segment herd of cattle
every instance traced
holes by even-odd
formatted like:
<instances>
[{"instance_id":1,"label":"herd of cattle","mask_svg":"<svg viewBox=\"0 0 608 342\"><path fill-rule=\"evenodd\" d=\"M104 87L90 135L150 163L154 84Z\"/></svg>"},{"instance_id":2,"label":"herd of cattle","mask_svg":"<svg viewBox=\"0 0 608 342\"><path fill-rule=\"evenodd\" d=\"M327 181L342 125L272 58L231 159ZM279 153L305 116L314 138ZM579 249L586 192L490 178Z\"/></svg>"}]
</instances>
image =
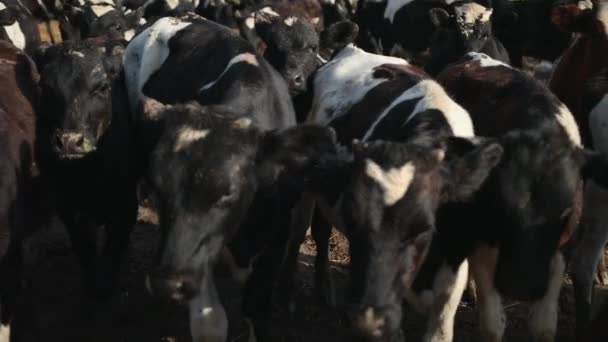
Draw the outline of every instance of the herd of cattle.
<instances>
[{"instance_id":1,"label":"herd of cattle","mask_svg":"<svg viewBox=\"0 0 608 342\"><path fill-rule=\"evenodd\" d=\"M501 341L506 325L503 298L530 302L530 332L537 341L553 341L556 336L559 294L568 264L575 285L578 341L600 341L591 328L592 292L596 269L608 238L608 29L608 0L145 0L0 0L0 341L10 341L10 322L19 302L24 240L55 214L63 221L81 265L86 294L102 300L111 297L117 286L118 273L137 216L138 194L144 194L158 211L162 237L154 269L145 280L151 294L189 305L191 335L195 342L226 342L229 322L213 277L218 267L226 267L243 292L242 309L249 323L251 340L268 341L273 301L292 308L298 249L309 226L318 249L314 275L316 292L324 304L337 305L329 268L328 243L332 226L342 231L349 240L351 259L346 312L353 336L350 340L403 341L402 305L412 306L428 317L424 341L452 341L456 311L470 278L475 286L481 341ZM527 56L555 63L548 85L519 68ZM97 248L95 229L105 227L103 248Z\"/></svg>"}]
</instances>

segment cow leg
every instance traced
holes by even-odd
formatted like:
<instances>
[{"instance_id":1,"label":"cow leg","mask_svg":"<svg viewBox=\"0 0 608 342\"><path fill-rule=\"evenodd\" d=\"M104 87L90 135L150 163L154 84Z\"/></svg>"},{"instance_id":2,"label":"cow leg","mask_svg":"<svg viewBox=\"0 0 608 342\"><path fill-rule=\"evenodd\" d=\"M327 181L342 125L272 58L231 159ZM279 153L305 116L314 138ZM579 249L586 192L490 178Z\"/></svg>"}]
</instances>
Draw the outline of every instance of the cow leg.
<instances>
[{"instance_id":1,"label":"cow leg","mask_svg":"<svg viewBox=\"0 0 608 342\"><path fill-rule=\"evenodd\" d=\"M506 320L501 297L497 291L494 284L496 266L498 259L498 249L485 244L481 244L469 259L473 278L476 284L480 326L481 341L486 342L498 342L502 340L506 324Z\"/></svg>"},{"instance_id":2,"label":"cow leg","mask_svg":"<svg viewBox=\"0 0 608 342\"><path fill-rule=\"evenodd\" d=\"M89 296L95 296L96 281L95 272L96 267L95 262L97 255L97 251L96 236L93 225L84 218L81 217L77 218L72 214L62 214L60 217L66 228L74 251L83 270L83 279L85 291Z\"/></svg>"},{"instance_id":3,"label":"cow leg","mask_svg":"<svg viewBox=\"0 0 608 342\"><path fill-rule=\"evenodd\" d=\"M605 217L608 213L605 207L608 200L608 191L603 190L590 181L585 188L585 194L583 210L583 216L581 220L581 236L572 254L571 266L576 305L576 324L577 338L581 339L584 335L586 329L590 319L593 293L593 282L595 273L605 245L608 240L608 217Z\"/></svg>"},{"instance_id":4,"label":"cow leg","mask_svg":"<svg viewBox=\"0 0 608 342\"><path fill-rule=\"evenodd\" d=\"M434 302L429 317L427 332L424 341L435 342L448 342L453 340L454 319L463 293L467 286L469 266L467 260L463 261L455 272L450 265L443 265L438 274L434 282Z\"/></svg>"},{"instance_id":5,"label":"cow leg","mask_svg":"<svg viewBox=\"0 0 608 342\"><path fill-rule=\"evenodd\" d=\"M203 272L204 276L198 296L193 299L189 302L190 328L193 342L226 342L228 334L228 319L224 308L221 302L215 283L212 270L210 266L206 266L206 268Z\"/></svg>"},{"instance_id":6,"label":"cow leg","mask_svg":"<svg viewBox=\"0 0 608 342\"><path fill-rule=\"evenodd\" d=\"M318 297L322 303L332 308L336 308L336 303L335 292L331 276L329 260L329 240L331 233L332 226L322 214L319 210L315 210L311 227L311 232L315 242L317 254L315 260L315 289Z\"/></svg>"},{"instance_id":7,"label":"cow leg","mask_svg":"<svg viewBox=\"0 0 608 342\"><path fill-rule=\"evenodd\" d=\"M530 329L536 341L545 342L550 342L554 341L557 327L558 311L558 298L562 285L565 268L565 263L564 258L560 251L553 258L550 265L547 291L542 299L534 303L532 307L530 321Z\"/></svg>"},{"instance_id":8,"label":"cow leg","mask_svg":"<svg viewBox=\"0 0 608 342\"><path fill-rule=\"evenodd\" d=\"M300 246L305 238L306 232L311 222L311 217L314 211L315 202L313 198L305 195L294 209L292 224L288 246L286 253L286 257L281 270L280 293L282 304L287 307L292 314L295 310L295 303L293 299L294 293L294 286L297 269L297 261L299 256Z\"/></svg>"},{"instance_id":9,"label":"cow leg","mask_svg":"<svg viewBox=\"0 0 608 342\"><path fill-rule=\"evenodd\" d=\"M11 333L10 324L17 307L17 301L21 286L23 259L23 251L19 243L14 243L9 248L8 252L5 254L0 263L0 342L9 342Z\"/></svg>"}]
</instances>

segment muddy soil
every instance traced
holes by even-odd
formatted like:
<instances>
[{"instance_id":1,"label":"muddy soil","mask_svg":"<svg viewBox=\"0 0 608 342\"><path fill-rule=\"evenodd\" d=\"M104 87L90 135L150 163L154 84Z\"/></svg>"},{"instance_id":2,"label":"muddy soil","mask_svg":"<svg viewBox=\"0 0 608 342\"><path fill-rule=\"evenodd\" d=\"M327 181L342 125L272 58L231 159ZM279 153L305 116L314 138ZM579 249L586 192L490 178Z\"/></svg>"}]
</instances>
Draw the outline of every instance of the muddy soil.
<instances>
[{"instance_id":1,"label":"muddy soil","mask_svg":"<svg viewBox=\"0 0 608 342\"><path fill-rule=\"evenodd\" d=\"M162 341L166 342L190 341L189 334L187 312L184 308L157 300L149 296L144 289L144 276L151 266L158 240L159 233L156 225L140 221L132 235L132 246L122 271L119 293L109 303L99 303L86 300L82 294L79 268L63 228L59 223L55 223L37 234L28 242L26 252L25 290L21 298L21 308L13 325L14 340L21 342L80 342L93 341L116 342ZM312 267L315 244L309 239L302 245L299 266L299 279L297 289L297 304L295 313L291 315L277 308L273 323L273 341L307 341L324 342L347 341L345 334L348 328L340 314L317 304L312 294ZM526 305L513 302L505 303L508 323L505 341L531 341L527 328L528 312ZM231 318L231 342L248 341L247 329L238 312L239 299L234 288L226 281L222 281L220 288ZM574 341L574 303L571 286L566 283L561 293L559 328L557 342ZM345 266L348 262L347 241L338 234L333 234L331 242L333 267L332 274L337 286L338 295L343 294L347 273ZM477 320L474 306L463 302L460 306L457 317L455 341L477 341ZM424 328L423 320L409 309L404 324L409 342L419 340ZM152 221L144 214L143 221Z\"/></svg>"}]
</instances>

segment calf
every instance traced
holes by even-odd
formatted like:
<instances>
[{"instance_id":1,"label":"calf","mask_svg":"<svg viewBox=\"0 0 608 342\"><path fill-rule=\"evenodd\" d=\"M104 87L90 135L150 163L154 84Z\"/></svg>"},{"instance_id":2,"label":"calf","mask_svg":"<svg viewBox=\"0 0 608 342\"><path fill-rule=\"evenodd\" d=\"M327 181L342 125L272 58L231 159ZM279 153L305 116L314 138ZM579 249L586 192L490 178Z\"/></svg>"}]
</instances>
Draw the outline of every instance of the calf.
<instances>
[{"instance_id":1,"label":"calf","mask_svg":"<svg viewBox=\"0 0 608 342\"><path fill-rule=\"evenodd\" d=\"M0 237L0 308L0 340L8 342L10 338L10 324L17 302L22 281L21 277L23 260L23 251L22 240L31 228L33 216L34 183L37 173L34 154L35 132L35 110L38 99L38 76L34 63L24 54L8 42L0 41L0 153L2 157L0 161Z\"/></svg>"},{"instance_id":2,"label":"calf","mask_svg":"<svg viewBox=\"0 0 608 342\"><path fill-rule=\"evenodd\" d=\"M551 90L570 108L581 131L584 146L593 147L606 156L603 141L605 134L600 125L602 118L602 98L607 89L605 83L605 70L608 66L608 19L606 15L608 8L608 1L596 1L591 8L581 8L575 5L569 4L556 7L553 13L553 22L564 30L577 33L576 41L565 52L555 67L550 83ZM591 181L586 187L586 202L582 224L583 230L582 239L573 256L573 280L577 302L577 336L581 338L586 329L591 308L594 271L608 239L607 221L605 204L608 194Z\"/></svg>"},{"instance_id":3,"label":"calf","mask_svg":"<svg viewBox=\"0 0 608 342\"><path fill-rule=\"evenodd\" d=\"M97 297L108 297L116 282L122 256L128 245L130 232L135 222L137 211L129 108L124 97L124 86L119 74L122 46L111 43L99 47L99 41L65 42L40 53L37 63L40 67L42 98L38 133L40 144L39 162L42 174L48 182L54 185L54 201L58 215L65 225L84 272L85 289L88 294ZM103 225L105 229L105 243L102 248L102 254L98 256L93 230Z\"/></svg>"},{"instance_id":4,"label":"calf","mask_svg":"<svg viewBox=\"0 0 608 342\"><path fill-rule=\"evenodd\" d=\"M509 58L507 52L503 46L493 34L491 18L493 11L491 3L470 1L459 1L449 5L450 14L444 8L432 8L429 13L431 20L437 29L433 34L430 40L428 60L424 69L432 75L439 73L445 66L458 60L469 52L482 52L498 60L509 63Z\"/></svg>"},{"instance_id":5,"label":"calf","mask_svg":"<svg viewBox=\"0 0 608 342\"><path fill-rule=\"evenodd\" d=\"M447 68L437 78L454 97L471 115L477 134L498 138L504 147L503 158L471 202L447 206L440 213L439 224L458 227L466 240L470 239L469 251L472 274L476 284L482 340L498 341L502 339L505 323L502 301L503 297L533 302L530 321L533 337L547 342L555 338L557 319L557 301L565 270L564 247L571 239L581 214L582 188L583 177L590 177L602 181L605 164L597 154L583 149L577 125L570 111L542 84L524 73L486 55L473 53L468 55L463 61Z\"/></svg>"},{"instance_id":6,"label":"calf","mask_svg":"<svg viewBox=\"0 0 608 342\"><path fill-rule=\"evenodd\" d=\"M435 228L435 213L442 202L466 200L480 185L501 156L501 147L490 141L475 143L472 123L467 112L448 97L440 86L420 70L401 59L367 53L349 44L337 53L331 61L317 71L314 81L314 103L310 121L334 127L340 143L349 143L354 139L361 139L345 150L346 158L326 161L318 166L318 177L311 180L320 211L315 213L312 229L317 244L316 283L328 297L332 297L327 253L329 233L332 223L345 233L351 246L351 277L348 312L357 335L373 340L402 341L401 321L402 315L401 300L405 300L429 316L430 320L425 340L451 340L454 315L467 279L468 265ZM295 262L297 248L291 254L291 267Z\"/></svg>"},{"instance_id":7,"label":"calf","mask_svg":"<svg viewBox=\"0 0 608 342\"><path fill-rule=\"evenodd\" d=\"M288 128L295 125L295 116L285 82L263 57L257 56L254 47L228 28L197 16L162 18L131 41L127 48L124 62L125 78L132 107L138 112L135 117L141 156L146 156L144 170L156 190L160 211L160 221L164 234L160 250L158 267L148 278L151 292L159 296L188 302L190 306L191 332L195 340L225 341L226 337L227 318L217 295L211 272L224 246L239 267L250 268L255 257L254 271L247 281L243 305L246 317L252 318L257 338L265 339L269 325L270 305L275 270L282 257L292 205L298 198L302 174L294 175L323 154L332 150L334 137L328 129L316 127ZM165 108L167 104L182 104L191 101L198 103Z\"/></svg>"}]
</instances>

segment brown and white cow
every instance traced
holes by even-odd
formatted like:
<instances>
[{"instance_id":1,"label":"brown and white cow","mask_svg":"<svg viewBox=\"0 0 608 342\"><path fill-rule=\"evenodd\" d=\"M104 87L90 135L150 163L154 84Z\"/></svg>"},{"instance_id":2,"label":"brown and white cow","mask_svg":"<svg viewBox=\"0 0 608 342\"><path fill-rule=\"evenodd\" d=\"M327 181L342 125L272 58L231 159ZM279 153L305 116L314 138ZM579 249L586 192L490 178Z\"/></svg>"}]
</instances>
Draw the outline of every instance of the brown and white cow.
<instances>
[{"instance_id":1,"label":"brown and white cow","mask_svg":"<svg viewBox=\"0 0 608 342\"><path fill-rule=\"evenodd\" d=\"M10 323L17 304L18 292L20 288L23 258L22 240L33 222L31 222L34 196L34 179L37 175L37 169L35 165L35 136L36 126L35 109L38 99L38 74L32 61L9 42L0 41L0 156L0 226L0 296L0 341L10 341Z\"/></svg>"}]
</instances>

